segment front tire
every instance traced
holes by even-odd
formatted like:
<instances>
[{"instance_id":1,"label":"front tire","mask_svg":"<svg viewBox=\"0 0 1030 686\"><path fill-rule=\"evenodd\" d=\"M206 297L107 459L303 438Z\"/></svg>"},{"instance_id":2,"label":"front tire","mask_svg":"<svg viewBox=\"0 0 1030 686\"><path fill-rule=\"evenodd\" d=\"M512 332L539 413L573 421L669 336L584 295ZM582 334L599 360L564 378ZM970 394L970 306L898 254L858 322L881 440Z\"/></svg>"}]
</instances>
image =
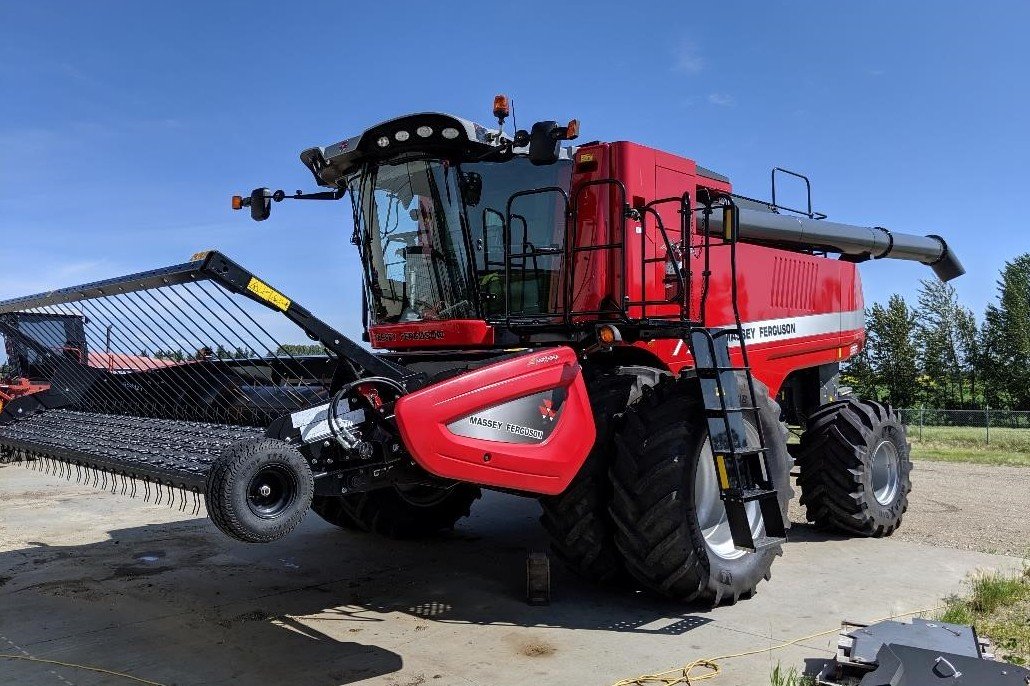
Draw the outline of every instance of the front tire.
<instances>
[{"instance_id":1,"label":"front tire","mask_svg":"<svg viewBox=\"0 0 1030 686\"><path fill-rule=\"evenodd\" d=\"M398 485L361 493L339 496L317 496L312 503L313 511L327 522L346 529L375 533L391 538L408 539L430 536L444 529L452 528L459 519L469 516L472 504L481 497L480 488L467 484L460 483L444 487L421 485Z\"/></svg>"},{"instance_id":2,"label":"front tire","mask_svg":"<svg viewBox=\"0 0 1030 686\"><path fill-rule=\"evenodd\" d=\"M905 429L895 410L878 403L856 399L847 399L827 404L809 417L808 428L802 436L798 458L800 473L798 481L802 492L800 503L805 506L807 519L819 526L861 536L873 537L888 536L899 527L908 504L908 494L911 490L910 472L912 467Z\"/></svg>"},{"instance_id":3,"label":"front tire","mask_svg":"<svg viewBox=\"0 0 1030 686\"><path fill-rule=\"evenodd\" d=\"M587 384L596 431L595 443L579 471L565 491L557 495L539 497L542 513L541 522L550 536L552 552L578 575L592 582L606 584L615 583L625 576L624 565L614 541L614 527L609 510L612 489L609 478L609 471L614 453L613 435L625 409L640 397L644 387L656 384L666 373L653 368L638 366L623 366L592 371Z\"/></svg>"},{"instance_id":4,"label":"front tire","mask_svg":"<svg viewBox=\"0 0 1030 686\"><path fill-rule=\"evenodd\" d=\"M731 604L754 593L759 582L770 577L770 566L781 550L778 545L755 552L740 552L733 547L714 475L714 466L698 379L683 377L662 382L627 411L623 428L616 437L617 450L611 473L614 490L612 514L618 527L615 540L629 571L643 587L676 600ZM783 520L792 494L789 481L790 462L779 407L770 397L764 385L755 380L758 414L766 444L769 476L777 491ZM761 535L764 529L756 502L747 506L754 534Z\"/></svg>"}]
</instances>

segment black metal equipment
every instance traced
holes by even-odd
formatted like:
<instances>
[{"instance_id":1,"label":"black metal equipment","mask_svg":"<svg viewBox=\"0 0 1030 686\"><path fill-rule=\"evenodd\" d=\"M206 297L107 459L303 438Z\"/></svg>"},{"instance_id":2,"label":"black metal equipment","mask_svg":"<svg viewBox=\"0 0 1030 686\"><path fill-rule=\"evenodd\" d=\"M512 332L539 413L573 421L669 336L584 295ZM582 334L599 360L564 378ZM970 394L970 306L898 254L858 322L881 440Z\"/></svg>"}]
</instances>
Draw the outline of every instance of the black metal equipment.
<instances>
[{"instance_id":1,"label":"black metal equipment","mask_svg":"<svg viewBox=\"0 0 1030 686\"><path fill-rule=\"evenodd\" d=\"M387 469L401 457L398 450L374 445L369 439L374 429L346 416L357 407L353 399L358 380L389 388L393 397L421 386L424 376L366 351L290 298L222 254L214 251L195 255L191 262L61 290L0 302L0 334L47 390L15 399L0 411L0 458L125 493L187 506L187 493L197 508L212 466L227 448L266 437L303 447L307 425L290 419L321 411L321 426L326 426L325 407L347 403L307 453L317 489L340 493L341 484L370 472L388 472L397 479L401 470ZM385 444L396 439L381 430L375 437Z\"/></svg>"}]
</instances>

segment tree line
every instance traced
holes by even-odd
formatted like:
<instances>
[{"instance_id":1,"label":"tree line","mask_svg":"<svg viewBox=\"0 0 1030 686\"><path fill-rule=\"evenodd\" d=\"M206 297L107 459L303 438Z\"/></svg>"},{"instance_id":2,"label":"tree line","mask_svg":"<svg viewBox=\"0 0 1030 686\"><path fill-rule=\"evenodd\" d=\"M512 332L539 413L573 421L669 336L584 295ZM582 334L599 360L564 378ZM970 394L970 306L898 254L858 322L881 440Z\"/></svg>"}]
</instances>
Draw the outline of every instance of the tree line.
<instances>
[{"instance_id":1,"label":"tree line","mask_svg":"<svg viewBox=\"0 0 1030 686\"><path fill-rule=\"evenodd\" d=\"M981 409L986 406L1002 409L1030 410L1030 252L1005 263L998 280L996 301L988 305L981 319L959 303L954 286L935 280L921 280L915 303L910 303L900 294L893 294L886 304L877 303L866 309L867 342L863 351L842 367L843 383L851 385L857 395L903 407L924 406L945 409Z\"/></svg>"}]
</instances>

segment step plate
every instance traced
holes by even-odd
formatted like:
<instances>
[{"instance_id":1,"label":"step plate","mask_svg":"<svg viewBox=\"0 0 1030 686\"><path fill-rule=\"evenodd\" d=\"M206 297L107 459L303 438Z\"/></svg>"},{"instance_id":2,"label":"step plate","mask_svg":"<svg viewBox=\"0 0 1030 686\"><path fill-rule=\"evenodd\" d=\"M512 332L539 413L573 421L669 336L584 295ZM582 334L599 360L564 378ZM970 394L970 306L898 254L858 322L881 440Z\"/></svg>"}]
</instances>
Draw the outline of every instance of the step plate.
<instances>
[{"instance_id":1,"label":"step plate","mask_svg":"<svg viewBox=\"0 0 1030 686\"><path fill-rule=\"evenodd\" d=\"M228 425L101 414L56 409L39 413L22 420L0 427L0 448L15 452L12 457L49 458L69 463L116 473L128 477L152 481L190 490L202 490L212 461L227 447L238 442L258 439L264 436L264 429Z\"/></svg>"}]
</instances>

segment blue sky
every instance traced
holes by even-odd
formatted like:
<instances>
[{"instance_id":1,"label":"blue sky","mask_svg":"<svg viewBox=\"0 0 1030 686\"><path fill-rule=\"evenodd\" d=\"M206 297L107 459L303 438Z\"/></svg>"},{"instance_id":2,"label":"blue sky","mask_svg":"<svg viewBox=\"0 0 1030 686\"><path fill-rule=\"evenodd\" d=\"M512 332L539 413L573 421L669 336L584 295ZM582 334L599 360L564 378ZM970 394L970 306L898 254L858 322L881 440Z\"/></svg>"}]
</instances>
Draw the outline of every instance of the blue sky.
<instances>
[{"instance_id":1,"label":"blue sky","mask_svg":"<svg viewBox=\"0 0 1030 686\"><path fill-rule=\"evenodd\" d=\"M513 95L519 120L580 118L584 140L632 140L682 154L731 177L738 192L767 198L771 166L802 170L813 179L815 205L836 220L946 236L970 272L955 283L962 300L978 312L993 296L998 271L1005 259L1030 249L1025 195L1030 187L1029 3L768 2L740 3L460 3L60 2L32 3L3 0L0 4L0 229L3 233L0 298L183 261L199 248L220 248L350 334L360 331L358 271L345 203L282 203L267 223L256 224L229 210L229 195L262 185L291 190L314 186L296 155L305 147L337 141L381 120L412 111L443 110L488 123L492 96L499 91ZM862 267L869 302L898 291L910 296L929 270L916 264L884 261Z\"/></svg>"}]
</instances>

